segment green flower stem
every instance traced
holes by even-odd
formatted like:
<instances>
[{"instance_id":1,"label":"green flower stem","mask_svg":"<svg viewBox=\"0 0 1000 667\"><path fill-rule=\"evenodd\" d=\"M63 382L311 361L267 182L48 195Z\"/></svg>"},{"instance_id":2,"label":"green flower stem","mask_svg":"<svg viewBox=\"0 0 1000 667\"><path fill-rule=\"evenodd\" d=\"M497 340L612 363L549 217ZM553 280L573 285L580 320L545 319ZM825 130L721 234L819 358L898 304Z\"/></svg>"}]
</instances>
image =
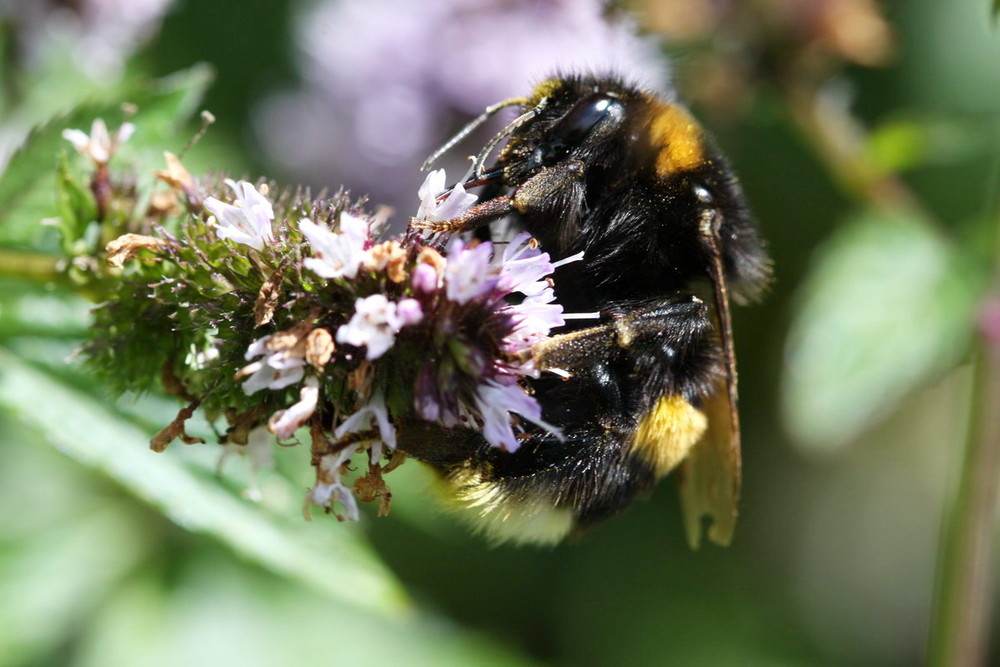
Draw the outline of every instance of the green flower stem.
<instances>
[{"instance_id":1,"label":"green flower stem","mask_svg":"<svg viewBox=\"0 0 1000 667\"><path fill-rule=\"evenodd\" d=\"M791 88L785 91L785 103L794 125L829 172L833 180L847 197L873 208L891 213L911 213L923 211L923 206L899 177L878 168L866 154L865 147L868 138L865 128L841 105L809 86Z\"/></svg>"},{"instance_id":2,"label":"green flower stem","mask_svg":"<svg viewBox=\"0 0 1000 667\"><path fill-rule=\"evenodd\" d=\"M997 513L1000 500L1000 340L988 322L991 304L988 300L983 309L979 344L975 358L967 445L959 485L950 506L945 508L939 549L928 664L936 666L976 666L986 664L993 607ZM1000 220L1000 153L995 158L987 182L992 184L993 219ZM1000 226L994 226L993 252L997 275L993 291L995 299L1000 285Z\"/></svg>"},{"instance_id":3,"label":"green flower stem","mask_svg":"<svg viewBox=\"0 0 1000 667\"><path fill-rule=\"evenodd\" d=\"M64 280L63 275L59 268L59 263L64 260L56 256L26 251L4 249L0 248L0 278L20 278L42 283Z\"/></svg>"},{"instance_id":4,"label":"green flower stem","mask_svg":"<svg viewBox=\"0 0 1000 667\"><path fill-rule=\"evenodd\" d=\"M970 409L969 433L959 485L944 514L929 647L929 664L944 667L972 667L985 664L992 610L995 527L1000 490L1000 342L984 337L978 350ZM874 209L894 214L925 214L924 206L897 175L885 172L872 163L864 150L867 140L864 128L838 102L825 99L821 92L808 86L785 90L786 106L795 125L844 193L852 199Z\"/></svg>"},{"instance_id":5,"label":"green flower stem","mask_svg":"<svg viewBox=\"0 0 1000 667\"><path fill-rule=\"evenodd\" d=\"M984 341L976 362L969 436L959 486L950 507L946 510L939 554L938 573L928 664L944 667L971 667L986 664L994 585L994 550L997 504L1000 499L1000 358L1000 348L995 341Z\"/></svg>"}]
</instances>

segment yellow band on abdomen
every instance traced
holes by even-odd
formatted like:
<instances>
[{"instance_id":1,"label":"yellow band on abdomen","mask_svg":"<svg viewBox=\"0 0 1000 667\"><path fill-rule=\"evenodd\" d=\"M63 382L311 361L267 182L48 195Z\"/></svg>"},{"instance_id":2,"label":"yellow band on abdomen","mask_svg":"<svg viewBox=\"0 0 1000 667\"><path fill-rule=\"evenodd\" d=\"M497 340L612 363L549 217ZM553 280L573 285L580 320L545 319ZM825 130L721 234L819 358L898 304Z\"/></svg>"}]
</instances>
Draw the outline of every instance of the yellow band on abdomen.
<instances>
[{"instance_id":1,"label":"yellow band on abdomen","mask_svg":"<svg viewBox=\"0 0 1000 667\"><path fill-rule=\"evenodd\" d=\"M662 396L654 406L640 421L634 437L632 450L653 469L658 478L664 476L684 459L690 450L701 438L707 427L707 417L680 395Z\"/></svg>"}]
</instances>

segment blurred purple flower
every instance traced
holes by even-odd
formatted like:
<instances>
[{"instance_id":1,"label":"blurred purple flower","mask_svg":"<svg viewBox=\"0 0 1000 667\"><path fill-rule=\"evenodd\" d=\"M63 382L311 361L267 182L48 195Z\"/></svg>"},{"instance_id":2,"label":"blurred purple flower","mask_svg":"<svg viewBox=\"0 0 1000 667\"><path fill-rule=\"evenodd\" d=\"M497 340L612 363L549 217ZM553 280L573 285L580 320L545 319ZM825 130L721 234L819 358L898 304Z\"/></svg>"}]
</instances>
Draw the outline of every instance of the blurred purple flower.
<instances>
[{"instance_id":1,"label":"blurred purple flower","mask_svg":"<svg viewBox=\"0 0 1000 667\"><path fill-rule=\"evenodd\" d=\"M411 298L407 298L400 301L397 306L397 315L401 326L410 326L418 323L422 320L423 316L422 308L420 304L416 299Z\"/></svg>"},{"instance_id":2,"label":"blurred purple flower","mask_svg":"<svg viewBox=\"0 0 1000 667\"><path fill-rule=\"evenodd\" d=\"M0 3L0 22L12 26L16 32L15 48L20 49L29 67L44 64L46 59L63 50L68 50L73 65L92 78L111 78L119 75L128 56L156 33L163 16L174 0L75 0L69 3L62 0L44 0L18 1Z\"/></svg>"},{"instance_id":3,"label":"blurred purple flower","mask_svg":"<svg viewBox=\"0 0 1000 667\"><path fill-rule=\"evenodd\" d=\"M412 274L411 282L415 290L425 293L430 293L436 290L438 286L438 273L430 264L421 263L416 266Z\"/></svg>"},{"instance_id":4,"label":"blurred purple flower","mask_svg":"<svg viewBox=\"0 0 1000 667\"><path fill-rule=\"evenodd\" d=\"M319 185L342 184L404 211L421 179L415 167L458 126L496 101L526 94L531 86L557 71L621 71L649 88L666 91L667 67L655 40L638 36L632 20L609 12L605 3L595 0L506 0L495 2L476 0L447 0L421 4L404 0L370 0L364 3L323 0L303 13L298 23L303 88L270 97L256 112L257 134L266 151L298 180L307 179ZM467 165L460 147L441 164L462 171Z\"/></svg>"}]
</instances>

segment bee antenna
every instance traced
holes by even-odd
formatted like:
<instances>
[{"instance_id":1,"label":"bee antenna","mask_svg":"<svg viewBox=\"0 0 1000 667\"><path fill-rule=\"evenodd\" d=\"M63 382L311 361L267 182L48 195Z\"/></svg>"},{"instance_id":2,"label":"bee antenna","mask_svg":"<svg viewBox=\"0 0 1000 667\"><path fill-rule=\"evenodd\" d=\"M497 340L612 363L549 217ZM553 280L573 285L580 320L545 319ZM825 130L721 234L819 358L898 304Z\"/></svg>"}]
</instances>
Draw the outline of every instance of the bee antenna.
<instances>
[{"instance_id":1,"label":"bee antenna","mask_svg":"<svg viewBox=\"0 0 1000 667\"><path fill-rule=\"evenodd\" d=\"M421 171L426 171L438 161L441 157L458 143L464 139L484 122L501 110L508 107L518 105L522 105L527 102L527 98L511 98L487 107L481 114L466 125L455 135L425 160L421 167Z\"/></svg>"},{"instance_id":2,"label":"bee antenna","mask_svg":"<svg viewBox=\"0 0 1000 667\"><path fill-rule=\"evenodd\" d=\"M489 155L502 139L510 135L516 130L537 115L544 106L547 98L546 98L534 108L530 109L515 119L496 135L488 143L480 152L475 160L473 171L477 178L482 178L484 173L485 162Z\"/></svg>"}]
</instances>

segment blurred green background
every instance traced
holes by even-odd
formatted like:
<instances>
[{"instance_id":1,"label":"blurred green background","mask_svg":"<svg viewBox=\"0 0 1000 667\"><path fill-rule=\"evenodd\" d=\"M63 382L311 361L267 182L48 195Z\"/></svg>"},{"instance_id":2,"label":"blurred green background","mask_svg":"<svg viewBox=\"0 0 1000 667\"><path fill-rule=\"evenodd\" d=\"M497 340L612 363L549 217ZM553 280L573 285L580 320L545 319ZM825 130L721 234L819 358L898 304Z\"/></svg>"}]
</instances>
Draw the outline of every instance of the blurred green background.
<instances>
[{"instance_id":1,"label":"blurred green background","mask_svg":"<svg viewBox=\"0 0 1000 667\"><path fill-rule=\"evenodd\" d=\"M744 493L734 546L687 550L673 480L663 482L652 497L579 541L548 550L490 548L436 508L426 474L412 462L395 473L393 514L347 526L325 515L301 520L302 497L311 483L305 448L278 449L276 468L260 477L261 503L242 499L252 473L244 460L227 461L221 477L213 475L219 451L210 445L149 452L147 438L174 417L175 404L156 397L114 399L68 359L85 333L87 302L31 277L10 259L20 252L53 251L42 217L59 145L49 149L48 180L35 178L28 160L14 157L0 182L0 504L0 665L307 665L359 663L487 665L911 665L925 661L941 521L958 481L974 391L971 364L979 305L992 288L1000 174L1000 35L987 0L872 2L865 0L778 0L749 3L649 0L595 9L585 17L562 3L452 1L404 8L400 2L139 1L81 2L1 3L3 54L0 144L8 155L31 128L52 118L61 127L145 95L154 109L163 86L147 82L205 62L215 74L204 98L186 110L209 108L219 120L185 162L193 171L211 169L370 192L374 201L415 208L419 161L476 109L479 82L484 105L531 85L512 63L573 61L573 55L541 44L560 23L589 25L579 42L634 30L618 12L629 10L646 37L609 59L643 61L654 79L669 61L675 86L714 133L739 174L775 258L776 282L762 303L735 310L744 446ZM355 141L371 131L357 109L383 109L406 124L373 132L394 142L421 129L410 158ZM160 148L178 151L197 128L190 123ZM183 84L197 90L206 74L196 69Z\"/></svg>"}]
</instances>

